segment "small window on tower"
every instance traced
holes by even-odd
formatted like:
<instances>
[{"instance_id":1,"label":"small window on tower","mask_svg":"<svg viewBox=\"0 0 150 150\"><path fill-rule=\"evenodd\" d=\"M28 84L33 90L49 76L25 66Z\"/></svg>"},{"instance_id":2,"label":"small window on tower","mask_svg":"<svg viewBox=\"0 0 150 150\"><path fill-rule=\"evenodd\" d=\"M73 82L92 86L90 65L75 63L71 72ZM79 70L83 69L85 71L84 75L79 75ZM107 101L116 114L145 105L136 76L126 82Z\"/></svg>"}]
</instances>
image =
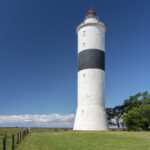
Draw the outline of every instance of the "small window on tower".
<instances>
[{"instance_id":1,"label":"small window on tower","mask_svg":"<svg viewBox=\"0 0 150 150\"><path fill-rule=\"evenodd\" d=\"M84 46L87 44L85 43L81 44Z\"/></svg>"},{"instance_id":2,"label":"small window on tower","mask_svg":"<svg viewBox=\"0 0 150 150\"><path fill-rule=\"evenodd\" d=\"M86 31L83 31L83 37L87 36L86 35Z\"/></svg>"},{"instance_id":3,"label":"small window on tower","mask_svg":"<svg viewBox=\"0 0 150 150\"><path fill-rule=\"evenodd\" d=\"M83 77L87 76L85 75L87 74L83 74Z\"/></svg>"}]
</instances>

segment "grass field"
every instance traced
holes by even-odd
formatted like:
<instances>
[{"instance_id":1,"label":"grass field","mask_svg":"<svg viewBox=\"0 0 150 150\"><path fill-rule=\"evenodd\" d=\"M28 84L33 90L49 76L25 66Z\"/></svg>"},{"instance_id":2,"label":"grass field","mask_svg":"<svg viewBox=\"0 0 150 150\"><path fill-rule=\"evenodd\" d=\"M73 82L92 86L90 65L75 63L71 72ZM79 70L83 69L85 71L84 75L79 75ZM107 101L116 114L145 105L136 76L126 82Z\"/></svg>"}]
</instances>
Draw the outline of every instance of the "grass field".
<instances>
[{"instance_id":1,"label":"grass field","mask_svg":"<svg viewBox=\"0 0 150 150\"><path fill-rule=\"evenodd\" d=\"M4 136L7 135L7 139L6 146L7 150L11 150L12 142L12 134L14 134L15 136L15 141L16 143L16 134L19 132L25 130L22 128L0 128L0 150L4 149L2 147L2 145Z\"/></svg>"},{"instance_id":2,"label":"grass field","mask_svg":"<svg viewBox=\"0 0 150 150\"><path fill-rule=\"evenodd\" d=\"M31 129L31 134L26 137L25 138L22 142L22 143L18 145L16 150L150 150L150 132L134 132L118 131L98 132L83 132L65 131L59 130L61 131L53 131L50 129Z\"/></svg>"}]
</instances>

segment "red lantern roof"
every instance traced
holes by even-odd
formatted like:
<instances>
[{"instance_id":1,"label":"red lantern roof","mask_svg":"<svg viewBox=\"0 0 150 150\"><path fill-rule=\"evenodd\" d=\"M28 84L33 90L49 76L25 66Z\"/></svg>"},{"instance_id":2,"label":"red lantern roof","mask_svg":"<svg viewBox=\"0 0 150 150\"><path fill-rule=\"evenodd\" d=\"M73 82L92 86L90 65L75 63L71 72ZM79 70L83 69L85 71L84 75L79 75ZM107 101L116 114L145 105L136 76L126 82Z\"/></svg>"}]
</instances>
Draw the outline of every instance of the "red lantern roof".
<instances>
[{"instance_id":1,"label":"red lantern roof","mask_svg":"<svg viewBox=\"0 0 150 150\"><path fill-rule=\"evenodd\" d=\"M87 14L88 14L92 13L96 15L96 12L91 9L90 9Z\"/></svg>"}]
</instances>

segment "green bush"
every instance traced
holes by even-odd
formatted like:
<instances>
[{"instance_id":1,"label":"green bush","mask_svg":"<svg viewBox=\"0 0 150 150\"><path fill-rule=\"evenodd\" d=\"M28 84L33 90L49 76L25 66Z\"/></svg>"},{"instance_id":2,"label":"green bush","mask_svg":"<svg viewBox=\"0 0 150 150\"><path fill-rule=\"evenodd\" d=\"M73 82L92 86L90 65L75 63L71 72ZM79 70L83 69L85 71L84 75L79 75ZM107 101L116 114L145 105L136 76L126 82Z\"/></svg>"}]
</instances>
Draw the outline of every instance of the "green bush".
<instances>
[{"instance_id":1,"label":"green bush","mask_svg":"<svg viewBox=\"0 0 150 150\"><path fill-rule=\"evenodd\" d=\"M150 104L142 104L141 106L133 108L132 109L128 111L128 113L123 116L123 121L128 130L139 130L141 128L143 130L148 130L150 125Z\"/></svg>"}]
</instances>

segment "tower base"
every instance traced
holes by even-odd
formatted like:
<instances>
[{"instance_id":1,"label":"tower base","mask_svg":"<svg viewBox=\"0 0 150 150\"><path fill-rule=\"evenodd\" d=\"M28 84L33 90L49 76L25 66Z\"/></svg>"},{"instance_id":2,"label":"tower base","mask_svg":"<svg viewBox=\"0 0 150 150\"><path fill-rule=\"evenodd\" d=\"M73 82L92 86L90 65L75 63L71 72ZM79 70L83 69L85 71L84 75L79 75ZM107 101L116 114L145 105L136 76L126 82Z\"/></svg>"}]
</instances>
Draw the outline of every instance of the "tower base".
<instances>
[{"instance_id":1,"label":"tower base","mask_svg":"<svg viewBox=\"0 0 150 150\"><path fill-rule=\"evenodd\" d=\"M81 106L79 107L78 107L75 120L74 126L73 130L86 130L97 131L108 130L108 128L105 109L103 106Z\"/></svg>"}]
</instances>

